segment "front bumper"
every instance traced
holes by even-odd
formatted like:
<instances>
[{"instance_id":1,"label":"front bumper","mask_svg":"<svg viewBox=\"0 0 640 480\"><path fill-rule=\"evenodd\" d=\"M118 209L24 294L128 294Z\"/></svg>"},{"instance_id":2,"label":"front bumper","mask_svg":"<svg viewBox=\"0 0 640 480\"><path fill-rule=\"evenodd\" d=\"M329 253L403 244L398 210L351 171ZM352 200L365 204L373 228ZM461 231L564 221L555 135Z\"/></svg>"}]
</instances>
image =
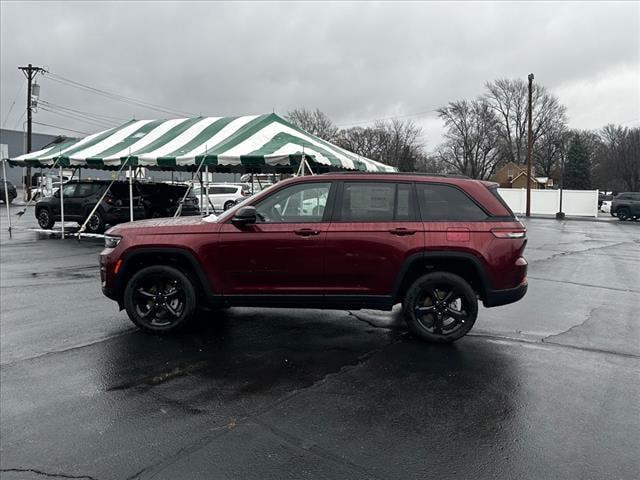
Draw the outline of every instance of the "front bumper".
<instances>
[{"instance_id":1,"label":"front bumper","mask_svg":"<svg viewBox=\"0 0 640 480\"><path fill-rule=\"evenodd\" d=\"M486 299L482 301L486 308L500 306L516 302L524 297L528 289L528 284L526 278L522 284L517 287L511 289L497 290L491 290L486 293Z\"/></svg>"}]
</instances>

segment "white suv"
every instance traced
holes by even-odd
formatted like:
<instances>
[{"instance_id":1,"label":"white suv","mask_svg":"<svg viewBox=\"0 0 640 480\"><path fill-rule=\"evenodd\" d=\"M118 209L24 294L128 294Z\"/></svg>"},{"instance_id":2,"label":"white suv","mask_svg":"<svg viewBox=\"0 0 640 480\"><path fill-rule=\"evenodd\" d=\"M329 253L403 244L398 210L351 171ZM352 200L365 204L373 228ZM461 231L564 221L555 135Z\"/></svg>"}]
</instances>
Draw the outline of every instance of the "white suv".
<instances>
[{"instance_id":1,"label":"white suv","mask_svg":"<svg viewBox=\"0 0 640 480\"><path fill-rule=\"evenodd\" d=\"M239 201L250 195L250 185L244 184L234 184L225 183L221 184L210 184L208 187L208 195L210 204L213 208L214 212L218 212L229 209ZM193 191L199 202L202 196L201 210L205 209L206 202L205 193L205 187L195 186Z\"/></svg>"}]
</instances>

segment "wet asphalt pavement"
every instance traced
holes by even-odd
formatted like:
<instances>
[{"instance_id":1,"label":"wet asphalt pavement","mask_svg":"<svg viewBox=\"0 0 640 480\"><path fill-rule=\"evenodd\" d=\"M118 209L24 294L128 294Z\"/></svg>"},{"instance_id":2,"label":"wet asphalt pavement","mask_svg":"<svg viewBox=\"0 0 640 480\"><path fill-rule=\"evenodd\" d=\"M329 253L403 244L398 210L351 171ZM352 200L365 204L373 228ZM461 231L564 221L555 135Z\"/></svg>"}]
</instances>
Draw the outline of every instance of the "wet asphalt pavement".
<instances>
[{"instance_id":1,"label":"wet asphalt pavement","mask_svg":"<svg viewBox=\"0 0 640 480\"><path fill-rule=\"evenodd\" d=\"M640 224L611 221L563 221L536 219L528 221L529 293L519 304L481 310L473 333L451 346L428 345L407 335L398 312L232 309L219 316L205 314L187 331L172 337L154 337L137 332L112 302L101 295L98 268L99 242L54 239L18 230L9 241L3 209L1 226L0 417L0 464L2 480L39 478L128 479L285 479L374 478L636 479L640 472ZM20 223L33 225L31 210Z\"/></svg>"}]
</instances>

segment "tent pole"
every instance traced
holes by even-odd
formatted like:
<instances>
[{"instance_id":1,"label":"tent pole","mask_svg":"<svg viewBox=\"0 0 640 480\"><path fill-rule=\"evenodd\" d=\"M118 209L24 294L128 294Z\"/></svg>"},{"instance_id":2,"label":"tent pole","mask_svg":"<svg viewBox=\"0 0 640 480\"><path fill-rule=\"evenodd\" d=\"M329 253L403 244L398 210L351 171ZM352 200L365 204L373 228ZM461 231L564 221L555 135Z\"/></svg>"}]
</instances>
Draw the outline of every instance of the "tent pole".
<instances>
[{"instance_id":1,"label":"tent pole","mask_svg":"<svg viewBox=\"0 0 640 480\"><path fill-rule=\"evenodd\" d=\"M11 218L10 213L9 198L7 184L6 168L6 164L7 160L2 158L2 165L4 185L5 201L7 217L9 237L11 240L12 236Z\"/></svg>"},{"instance_id":2,"label":"tent pole","mask_svg":"<svg viewBox=\"0 0 640 480\"><path fill-rule=\"evenodd\" d=\"M129 203L130 217L130 221L133 222L134 221L133 204L133 183L132 170L131 165L128 166L129 180L129 194L130 198Z\"/></svg>"},{"instance_id":3,"label":"tent pole","mask_svg":"<svg viewBox=\"0 0 640 480\"><path fill-rule=\"evenodd\" d=\"M206 165L205 168L205 195L207 199L206 206L206 214L208 217L209 213L209 186L208 188L209 182L209 176L208 165Z\"/></svg>"},{"instance_id":4,"label":"tent pole","mask_svg":"<svg viewBox=\"0 0 640 480\"><path fill-rule=\"evenodd\" d=\"M64 194L63 189L64 191L63 176L63 169L62 165L59 165L60 197L60 201L61 223L61 237L64 241L65 236L65 232L64 221L65 221L64 214Z\"/></svg>"}]
</instances>

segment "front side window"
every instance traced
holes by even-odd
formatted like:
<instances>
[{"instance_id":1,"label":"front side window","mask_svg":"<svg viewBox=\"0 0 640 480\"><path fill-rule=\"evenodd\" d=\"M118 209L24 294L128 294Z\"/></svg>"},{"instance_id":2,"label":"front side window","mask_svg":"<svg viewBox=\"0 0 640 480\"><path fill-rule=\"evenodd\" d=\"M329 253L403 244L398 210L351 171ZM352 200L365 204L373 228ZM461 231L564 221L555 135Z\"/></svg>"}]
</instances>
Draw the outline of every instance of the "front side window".
<instances>
[{"instance_id":1,"label":"front side window","mask_svg":"<svg viewBox=\"0 0 640 480\"><path fill-rule=\"evenodd\" d=\"M63 193L64 197L70 197L74 196L77 184L68 184L63 187Z\"/></svg>"},{"instance_id":2,"label":"front side window","mask_svg":"<svg viewBox=\"0 0 640 480\"><path fill-rule=\"evenodd\" d=\"M487 214L464 193L455 187L447 185L427 184L416 184L421 214L423 221L481 221L487 219Z\"/></svg>"},{"instance_id":3,"label":"front side window","mask_svg":"<svg viewBox=\"0 0 640 480\"><path fill-rule=\"evenodd\" d=\"M265 223L287 223L318 222L322 221L331 183L310 183L294 185L278 191L267 197L255 206L259 221Z\"/></svg>"},{"instance_id":4,"label":"front side window","mask_svg":"<svg viewBox=\"0 0 640 480\"><path fill-rule=\"evenodd\" d=\"M398 184L390 182L345 182L343 187L342 198L338 214L341 221L354 222L379 222L414 221L414 204L412 188L410 184Z\"/></svg>"}]
</instances>

